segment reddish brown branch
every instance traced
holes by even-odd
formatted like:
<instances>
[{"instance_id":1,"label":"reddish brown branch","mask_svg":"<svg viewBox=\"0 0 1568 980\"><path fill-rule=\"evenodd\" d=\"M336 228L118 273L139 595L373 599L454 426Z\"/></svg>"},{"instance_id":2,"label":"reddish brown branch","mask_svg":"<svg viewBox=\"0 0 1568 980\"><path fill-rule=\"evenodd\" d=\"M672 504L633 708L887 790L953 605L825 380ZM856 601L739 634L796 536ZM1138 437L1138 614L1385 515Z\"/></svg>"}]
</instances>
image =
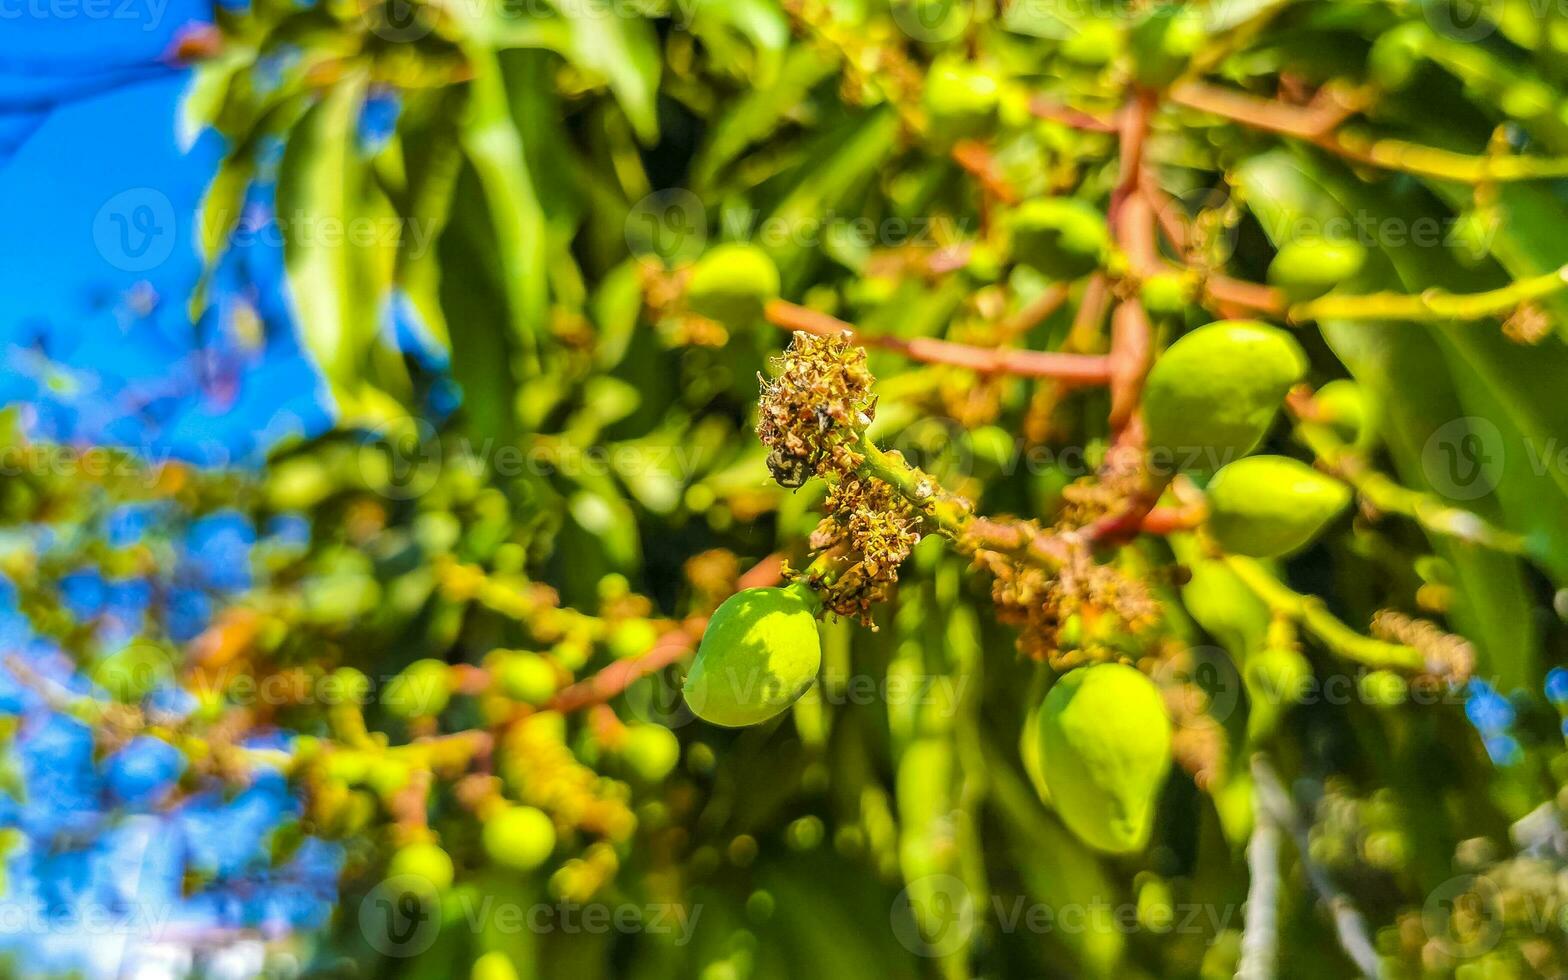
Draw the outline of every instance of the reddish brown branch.
<instances>
[{"instance_id":1,"label":"reddish brown branch","mask_svg":"<svg viewBox=\"0 0 1568 980\"><path fill-rule=\"evenodd\" d=\"M986 192L1003 203L1012 204L1018 201L1019 195L1001 173L989 148L983 144L972 140L964 140L954 146L951 152L953 159L967 172L978 180Z\"/></svg>"},{"instance_id":2,"label":"reddish brown branch","mask_svg":"<svg viewBox=\"0 0 1568 980\"><path fill-rule=\"evenodd\" d=\"M1012 348L985 348L930 338L905 339L885 336L863 336L850 324L824 313L781 300L774 300L767 304L765 315L769 322L781 328L821 336L849 336L852 341L863 346L888 350L921 362L961 367L985 374L1004 374L1022 377L1047 378L1065 383L1083 385L1102 385L1108 383L1110 375L1109 363L1105 356L1023 350Z\"/></svg>"},{"instance_id":3,"label":"reddish brown branch","mask_svg":"<svg viewBox=\"0 0 1568 980\"><path fill-rule=\"evenodd\" d=\"M1112 133L1118 130L1118 122L1114 116L1104 116L1067 106L1052 100L1042 95L1036 95L1030 101L1030 111L1035 117L1053 121L1084 131Z\"/></svg>"}]
</instances>

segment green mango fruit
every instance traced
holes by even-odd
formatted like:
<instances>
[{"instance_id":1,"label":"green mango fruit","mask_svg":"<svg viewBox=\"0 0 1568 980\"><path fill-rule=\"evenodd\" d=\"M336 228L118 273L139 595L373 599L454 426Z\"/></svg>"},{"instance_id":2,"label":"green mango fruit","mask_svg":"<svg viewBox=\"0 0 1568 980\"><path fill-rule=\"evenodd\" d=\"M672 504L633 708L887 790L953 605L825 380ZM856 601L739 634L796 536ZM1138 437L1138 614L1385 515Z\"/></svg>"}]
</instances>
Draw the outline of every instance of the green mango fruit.
<instances>
[{"instance_id":1,"label":"green mango fruit","mask_svg":"<svg viewBox=\"0 0 1568 980\"><path fill-rule=\"evenodd\" d=\"M1057 197L1029 201L1014 210L1007 222L1012 236L1013 259L1053 279L1064 280L1077 279L1096 269L1101 263L1110 245L1110 236L1105 217L1096 207L1078 199Z\"/></svg>"},{"instance_id":2,"label":"green mango fruit","mask_svg":"<svg viewBox=\"0 0 1568 980\"><path fill-rule=\"evenodd\" d=\"M1156 801L1171 764L1172 728L1157 686L1138 670L1124 664L1099 664L1066 673L1049 691L1037 714L1040 762L1051 799L1066 826L1089 845L1109 853L1125 854L1141 851L1151 838Z\"/></svg>"},{"instance_id":3,"label":"green mango fruit","mask_svg":"<svg viewBox=\"0 0 1568 980\"><path fill-rule=\"evenodd\" d=\"M759 247L746 243L726 243L711 249L696 262L687 281L685 294L688 307L692 312L730 326L746 326L761 319L765 303L778 296L781 286L778 268L770 256Z\"/></svg>"},{"instance_id":4,"label":"green mango fruit","mask_svg":"<svg viewBox=\"0 0 1568 980\"><path fill-rule=\"evenodd\" d=\"M387 869L387 878L410 877L421 879L437 894L446 890L453 884L455 872L451 857L435 843L421 842L404 845L393 854Z\"/></svg>"},{"instance_id":5,"label":"green mango fruit","mask_svg":"<svg viewBox=\"0 0 1568 980\"><path fill-rule=\"evenodd\" d=\"M1286 457L1260 456L1237 460L1216 472L1206 491L1208 507L1207 529L1216 542L1227 552L1261 558L1284 556L1304 547L1349 504L1352 495L1349 487L1301 462Z\"/></svg>"},{"instance_id":6,"label":"green mango fruit","mask_svg":"<svg viewBox=\"0 0 1568 980\"><path fill-rule=\"evenodd\" d=\"M540 866L551 856L556 844L556 831L552 820L542 811L529 805L508 806L485 819L482 834L482 842L488 856L496 863L514 870L529 871Z\"/></svg>"},{"instance_id":7,"label":"green mango fruit","mask_svg":"<svg viewBox=\"0 0 1568 980\"><path fill-rule=\"evenodd\" d=\"M1124 44L1122 30L1116 22L1109 19L1090 19L1080 22L1074 34L1063 40L1059 49L1063 58L1077 65L1094 68L1110 64L1122 51Z\"/></svg>"},{"instance_id":8,"label":"green mango fruit","mask_svg":"<svg viewBox=\"0 0 1568 980\"><path fill-rule=\"evenodd\" d=\"M1371 427L1372 413L1366 394L1358 383L1349 379L1337 379L1322 386L1314 393L1313 400L1322 421L1333 428L1343 439L1359 447L1364 447L1374 440L1375 434Z\"/></svg>"},{"instance_id":9,"label":"green mango fruit","mask_svg":"<svg viewBox=\"0 0 1568 980\"><path fill-rule=\"evenodd\" d=\"M675 734L665 727L655 724L641 724L628 727L617 750L628 768L640 778L649 782L661 781L675 768L680 756L680 743Z\"/></svg>"},{"instance_id":10,"label":"green mango fruit","mask_svg":"<svg viewBox=\"0 0 1568 980\"><path fill-rule=\"evenodd\" d=\"M544 704L555 694L557 687L557 676L555 668L540 655L528 653L518 653L507 656L502 662L499 669L500 686L508 698L535 706Z\"/></svg>"},{"instance_id":11,"label":"green mango fruit","mask_svg":"<svg viewBox=\"0 0 1568 980\"><path fill-rule=\"evenodd\" d=\"M1358 688L1362 701L1376 707L1394 707L1404 703L1408 695L1408 682L1400 675L1390 670L1373 670L1358 678Z\"/></svg>"},{"instance_id":12,"label":"green mango fruit","mask_svg":"<svg viewBox=\"0 0 1568 980\"><path fill-rule=\"evenodd\" d=\"M1133 27L1130 36L1134 77L1142 85L1152 88L1166 87L1184 72L1192 57L1207 41L1205 18L1201 8L1184 4L1167 4L1155 8Z\"/></svg>"},{"instance_id":13,"label":"green mango fruit","mask_svg":"<svg viewBox=\"0 0 1568 980\"><path fill-rule=\"evenodd\" d=\"M810 589L797 585L784 588L759 588L740 591L721 604L709 622L685 682L684 698L697 717L726 728L759 724L779 714L795 702L813 684L821 663L821 645L816 616L820 604Z\"/></svg>"},{"instance_id":14,"label":"green mango fruit","mask_svg":"<svg viewBox=\"0 0 1568 980\"><path fill-rule=\"evenodd\" d=\"M1246 455L1262 440L1288 390L1305 375L1309 363L1299 344L1286 331L1254 321L1216 321L1182 336L1156 360L1146 381L1142 409L1151 461L1157 470L1176 467L1211 471L1223 463Z\"/></svg>"},{"instance_id":15,"label":"green mango fruit","mask_svg":"<svg viewBox=\"0 0 1568 980\"><path fill-rule=\"evenodd\" d=\"M1189 302L1187 284L1184 276L1174 273L1163 273L1149 277L1142 282L1140 288L1140 298L1147 312L1153 317L1170 317L1179 316L1186 308Z\"/></svg>"},{"instance_id":16,"label":"green mango fruit","mask_svg":"<svg viewBox=\"0 0 1568 980\"><path fill-rule=\"evenodd\" d=\"M1365 263L1367 251L1355 241L1306 238L1286 242L1279 249L1267 271L1268 281L1282 290L1293 303L1318 298L1357 274Z\"/></svg>"},{"instance_id":17,"label":"green mango fruit","mask_svg":"<svg viewBox=\"0 0 1568 980\"><path fill-rule=\"evenodd\" d=\"M1425 23L1408 22L1388 30L1378 37L1368 54L1367 64L1371 78L1384 89L1397 90L1407 85L1424 59L1426 50L1433 39L1432 31Z\"/></svg>"},{"instance_id":18,"label":"green mango fruit","mask_svg":"<svg viewBox=\"0 0 1568 980\"><path fill-rule=\"evenodd\" d=\"M519 980L519 975L506 953L499 951L491 951L477 958L471 966L470 980Z\"/></svg>"},{"instance_id":19,"label":"green mango fruit","mask_svg":"<svg viewBox=\"0 0 1568 980\"><path fill-rule=\"evenodd\" d=\"M389 681L382 693L382 702L391 713L406 720L440 714L448 704L452 689L450 668L445 662L428 658L414 662Z\"/></svg>"},{"instance_id":20,"label":"green mango fruit","mask_svg":"<svg viewBox=\"0 0 1568 980\"><path fill-rule=\"evenodd\" d=\"M961 59L943 59L932 65L926 80L923 98L931 135L941 141L948 142L977 137L988 131L996 115L1001 93L1000 81L994 73Z\"/></svg>"}]
</instances>

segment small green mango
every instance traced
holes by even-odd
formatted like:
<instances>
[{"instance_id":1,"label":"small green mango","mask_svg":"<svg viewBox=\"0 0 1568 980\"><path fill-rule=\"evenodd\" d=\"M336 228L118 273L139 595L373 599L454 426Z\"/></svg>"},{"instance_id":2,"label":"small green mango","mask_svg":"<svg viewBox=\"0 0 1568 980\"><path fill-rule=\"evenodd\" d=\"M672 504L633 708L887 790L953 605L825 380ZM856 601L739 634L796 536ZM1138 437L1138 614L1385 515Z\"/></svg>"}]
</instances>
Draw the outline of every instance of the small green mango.
<instances>
[{"instance_id":1,"label":"small green mango","mask_svg":"<svg viewBox=\"0 0 1568 980\"><path fill-rule=\"evenodd\" d=\"M1077 65L1094 68L1110 64L1121 52L1124 46L1124 39L1120 25L1109 18L1097 19L1086 19L1080 22L1075 33L1062 41L1059 51L1063 58Z\"/></svg>"},{"instance_id":2,"label":"small green mango","mask_svg":"<svg viewBox=\"0 0 1568 980\"><path fill-rule=\"evenodd\" d=\"M1269 282L1282 290L1292 302L1301 302L1322 296L1360 271L1366 260L1366 250L1355 241L1309 238L1288 241L1280 247L1266 272Z\"/></svg>"},{"instance_id":3,"label":"small green mango","mask_svg":"<svg viewBox=\"0 0 1568 980\"><path fill-rule=\"evenodd\" d=\"M1259 456L1239 460L1219 469L1207 488L1208 532L1226 552L1261 558L1284 556L1303 548L1350 503L1351 491L1345 484L1294 459L1274 456Z\"/></svg>"},{"instance_id":4,"label":"small green mango","mask_svg":"<svg viewBox=\"0 0 1568 980\"><path fill-rule=\"evenodd\" d=\"M387 878L410 877L423 880L436 893L444 892L452 885L455 873L452 859L439 845L427 842L405 844L394 853L387 868Z\"/></svg>"},{"instance_id":5,"label":"small green mango","mask_svg":"<svg viewBox=\"0 0 1568 980\"><path fill-rule=\"evenodd\" d=\"M1365 392L1358 383L1349 379L1337 379L1322 386L1314 393L1313 401L1322 419L1347 441L1359 447L1364 447L1376 440L1375 432L1372 428L1372 410Z\"/></svg>"},{"instance_id":6,"label":"small green mango","mask_svg":"<svg viewBox=\"0 0 1568 980\"><path fill-rule=\"evenodd\" d=\"M1184 72L1192 57L1207 41L1207 32L1203 11L1197 7L1185 4L1166 4L1155 8L1133 27L1130 36L1134 77L1142 85L1152 88L1161 88L1170 84Z\"/></svg>"},{"instance_id":7,"label":"small green mango","mask_svg":"<svg viewBox=\"0 0 1568 980\"><path fill-rule=\"evenodd\" d=\"M617 750L627 767L640 778L648 782L657 782L663 779L675 768L680 756L680 744L678 738L669 729L657 724L629 725Z\"/></svg>"},{"instance_id":8,"label":"small green mango","mask_svg":"<svg viewBox=\"0 0 1568 980\"><path fill-rule=\"evenodd\" d=\"M1174 273L1161 273L1145 279L1140 285L1140 298L1148 313L1155 317L1172 317L1180 315L1188 305L1188 289L1185 277Z\"/></svg>"},{"instance_id":9,"label":"small green mango","mask_svg":"<svg viewBox=\"0 0 1568 980\"><path fill-rule=\"evenodd\" d=\"M982 135L990 128L997 111L1001 92L1000 82L994 73L961 59L943 59L933 65L927 77L923 98L932 136L942 141L950 142Z\"/></svg>"},{"instance_id":10,"label":"small green mango","mask_svg":"<svg viewBox=\"0 0 1568 980\"><path fill-rule=\"evenodd\" d=\"M820 605L811 590L799 585L782 588L755 588L736 593L719 606L710 620L685 682L684 695L689 708L700 718L723 727L743 727L767 721L793 704L813 684L821 664L821 646L816 615Z\"/></svg>"},{"instance_id":11,"label":"small green mango","mask_svg":"<svg viewBox=\"0 0 1568 980\"><path fill-rule=\"evenodd\" d=\"M530 653L515 653L504 657L499 668L499 678L502 689L508 698L527 704L537 706L543 704L555 694L558 680L555 668L543 657Z\"/></svg>"},{"instance_id":12,"label":"small green mango","mask_svg":"<svg viewBox=\"0 0 1568 980\"><path fill-rule=\"evenodd\" d=\"M538 867L548 859L554 850L557 838L554 823L544 812L534 807L523 805L511 805L486 818L482 831L482 841L487 855L496 863L513 870L528 871Z\"/></svg>"},{"instance_id":13,"label":"small green mango","mask_svg":"<svg viewBox=\"0 0 1568 980\"><path fill-rule=\"evenodd\" d=\"M1052 279L1067 280L1080 278L1099 266L1110 244L1110 236L1104 215L1092 205L1078 199L1056 197L1030 201L1015 209L1009 219L1014 259Z\"/></svg>"},{"instance_id":14,"label":"small green mango","mask_svg":"<svg viewBox=\"0 0 1568 980\"><path fill-rule=\"evenodd\" d=\"M1037 720L1041 769L1054 806L1069 829L1086 843L1105 852L1123 854L1141 851L1150 839L1158 796L1171 764L1172 728L1159 691L1150 679L1132 667L1121 664L1100 664L1068 672L1053 686L1038 711Z\"/></svg>"},{"instance_id":15,"label":"small green mango","mask_svg":"<svg viewBox=\"0 0 1568 980\"><path fill-rule=\"evenodd\" d=\"M1396 90L1403 88L1408 84L1425 58L1426 51L1435 39L1429 25L1417 21L1403 23L1385 32L1377 38L1368 54L1367 61L1369 73L1374 81L1385 89Z\"/></svg>"},{"instance_id":16,"label":"small green mango","mask_svg":"<svg viewBox=\"0 0 1568 980\"><path fill-rule=\"evenodd\" d=\"M761 319L765 303L778 296L781 286L777 264L761 249L748 243L726 243L711 249L696 262L687 281L685 294L688 307L692 312L730 326L745 326Z\"/></svg>"},{"instance_id":17,"label":"small green mango","mask_svg":"<svg viewBox=\"0 0 1568 980\"><path fill-rule=\"evenodd\" d=\"M1238 320L1213 322L1181 337L1157 359L1147 378L1142 408L1151 460L1157 470L1177 467L1211 471L1226 462L1244 456L1261 442L1287 391L1306 374L1307 359L1298 342L1284 331L1259 322Z\"/></svg>"}]
</instances>

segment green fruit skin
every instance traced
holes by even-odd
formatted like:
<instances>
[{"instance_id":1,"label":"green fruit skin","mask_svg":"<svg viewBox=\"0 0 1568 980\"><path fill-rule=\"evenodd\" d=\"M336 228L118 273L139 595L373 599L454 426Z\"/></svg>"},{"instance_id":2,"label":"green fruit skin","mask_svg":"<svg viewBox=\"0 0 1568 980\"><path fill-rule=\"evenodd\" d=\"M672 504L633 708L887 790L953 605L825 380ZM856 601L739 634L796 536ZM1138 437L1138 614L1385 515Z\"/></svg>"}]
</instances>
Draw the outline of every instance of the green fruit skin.
<instances>
[{"instance_id":1,"label":"green fruit skin","mask_svg":"<svg viewBox=\"0 0 1568 980\"><path fill-rule=\"evenodd\" d=\"M661 781L675 768L680 756L680 743L674 733L660 725L644 724L629 727L619 748L620 753L627 766L640 778L649 782Z\"/></svg>"},{"instance_id":2,"label":"green fruit skin","mask_svg":"<svg viewBox=\"0 0 1568 980\"><path fill-rule=\"evenodd\" d=\"M712 616L686 679L684 694L687 704L700 719L725 727L743 727L767 721L793 704L813 684L821 663L821 648L816 617L817 605L807 590L795 587L748 589L728 598Z\"/></svg>"},{"instance_id":3,"label":"green fruit skin","mask_svg":"<svg viewBox=\"0 0 1568 980\"><path fill-rule=\"evenodd\" d=\"M550 699L557 689L557 678L555 670L548 661L537 655L524 653L515 655L506 659L500 669L501 687L509 698L531 705L541 705Z\"/></svg>"},{"instance_id":4,"label":"green fruit skin","mask_svg":"<svg viewBox=\"0 0 1568 980\"><path fill-rule=\"evenodd\" d=\"M470 980L518 980L519 975L506 953L499 951L491 951L479 957L473 962L470 973Z\"/></svg>"},{"instance_id":5,"label":"green fruit skin","mask_svg":"<svg viewBox=\"0 0 1568 980\"><path fill-rule=\"evenodd\" d=\"M535 807L518 805L507 807L485 820L481 838L487 855L498 864L519 871L533 870L547 861L556 846L556 832L553 822L545 813Z\"/></svg>"},{"instance_id":6,"label":"green fruit skin","mask_svg":"<svg viewBox=\"0 0 1568 980\"><path fill-rule=\"evenodd\" d=\"M1208 39L1202 11L1185 5L1169 4L1155 9L1134 27L1130 36L1133 59L1133 74L1138 83L1151 88L1162 88L1174 81L1184 72L1191 58Z\"/></svg>"},{"instance_id":7,"label":"green fruit skin","mask_svg":"<svg viewBox=\"0 0 1568 980\"><path fill-rule=\"evenodd\" d=\"M1086 20L1079 25L1077 32L1063 41L1060 48L1062 57L1075 64L1087 67L1099 67L1110 64L1122 50L1123 40L1121 31L1117 24L1109 20Z\"/></svg>"},{"instance_id":8,"label":"green fruit skin","mask_svg":"<svg viewBox=\"0 0 1568 980\"><path fill-rule=\"evenodd\" d=\"M1351 491L1346 485L1294 459L1274 456L1259 456L1239 460L1222 468L1213 478L1206 491L1209 514L1206 528L1218 544L1227 552L1261 558L1284 556L1303 548L1350 503Z\"/></svg>"},{"instance_id":9,"label":"green fruit skin","mask_svg":"<svg viewBox=\"0 0 1568 980\"><path fill-rule=\"evenodd\" d=\"M1156 317L1173 317L1181 314L1188 304L1187 287L1183 277L1176 274L1159 274L1144 280L1140 287L1140 298L1149 314Z\"/></svg>"},{"instance_id":10,"label":"green fruit skin","mask_svg":"<svg viewBox=\"0 0 1568 980\"><path fill-rule=\"evenodd\" d=\"M745 243L726 243L709 250L694 266L686 285L686 301L692 312L728 325L745 326L760 319L766 302L778 296L781 286L777 266L761 248Z\"/></svg>"},{"instance_id":11,"label":"green fruit skin","mask_svg":"<svg viewBox=\"0 0 1568 980\"><path fill-rule=\"evenodd\" d=\"M1291 301L1298 302L1317 298L1357 274L1366 261L1366 250L1356 242L1313 239L1291 240L1280 247L1268 270L1268 281L1283 290Z\"/></svg>"},{"instance_id":12,"label":"green fruit skin","mask_svg":"<svg viewBox=\"0 0 1568 980\"><path fill-rule=\"evenodd\" d=\"M1299 344L1285 331L1254 321L1217 321L1192 331L1176 341L1156 361L1146 381L1142 410L1152 462L1156 471L1176 467L1212 471L1227 462L1244 456L1260 443L1289 389L1305 375L1308 361Z\"/></svg>"},{"instance_id":13,"label":"green fruit skin","mask_svg":"<svg viewBox=\"0 0 1568 980\"><path fill-rule=\"evenodd\" d=\"M450 669L446 663L433 659L423 659L411 664L389 682L382 693L382 699L388 710L402 718L409 719L440 714L445 709L451 694Z\"/></svg>"},{"instance_id":14,"label":"green fruit skin","mask_svg":"<svg viewBox=\"0 0 1568 980\"><path fill-rule=\"evenodd\" d=\"M415 843L403 846L395 852L388 866L387 873L389 878L408 876L422 879L436 892L442 892L451 887L454 879L454 867L451 858L442 848L432 843Z\"/></svg>"},{"instance_id":15,"label":"green fruit skin","mask_svg":"<svg viewBox=\"0 0 1568 980\"><path fill-rule=\"evenodd\" d=\"M1065 280L1080 278L1099 267L1111 240L1104 215L1091 204L1071 198L1048 198L1028 202L1016 208L1009 220L1014 258L1048 277Z\"/></svg>"},{"instance_id":16,"label":"green fruit skin","mask_svg":"<svg viewBox=\"0 0 1568 980\"><path fill-rule=\"evenodd\" d=\"M1372 414L1366 394L1356 382L1348 379L1337 379L1322 386L1314 393L1313 401L1322 418L1345 438L1357 446L1365 446L1376 437L1371 428Z\"/></svg>"},{"instance_id":17,"label":"green fruit skin","mask_svg":"<svg viewBox=\"0 0 1568 980\"><path fill-rule=\"evenodd\" d=\"M961 61L948 60L934 65L927 77L923 100L933 136L945 141L953 141L980 136L989 129L997 111L1000 95L1000 83L993 73Z\"/></svg>"},{"instance_id":18,"label":"green fruit skin","mask_svg":"<svg viewBox=\"0 0 1568 980\"><path fill-rule=\"evenodd\" d=\"M1151 680L1132 667L1121 664L1100 664L1068 672L1053 686L1038 711L1037 724L1041 767L1052 801L1066 826L1086 843L1107 853L1128 854L1144 850L1151 836L1157 799L1171 764L1171 726L1159 691Z\"/></svg>"},{"instance_id":19,"label":"green fruit skin","mask_svg":"<svg viewBox=\"0 0 1568 980\"><path fill-rule=\"evenodd\" d=\"M1387 89L1397 90L1408 84L1423 60L1425 51L1432 39L1432 31L1426 24L1411 22L1395 27L1381 35L1374 43L1368 55L1367 62L1370 74L1377 83Z\"/></svg>"}]
</instances>

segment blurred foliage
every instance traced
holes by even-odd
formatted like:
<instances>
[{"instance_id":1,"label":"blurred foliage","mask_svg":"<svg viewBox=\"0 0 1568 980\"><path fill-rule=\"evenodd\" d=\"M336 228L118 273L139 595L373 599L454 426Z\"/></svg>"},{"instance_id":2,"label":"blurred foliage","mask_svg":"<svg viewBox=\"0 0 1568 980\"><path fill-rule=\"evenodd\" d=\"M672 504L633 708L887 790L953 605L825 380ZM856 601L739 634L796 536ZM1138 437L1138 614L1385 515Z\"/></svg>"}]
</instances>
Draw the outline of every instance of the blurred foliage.
<instances>
[{"instance_id":1,"label":"blurred foliage","mask_svg":"<svg viewBox=\"0 0 1568 980\"><path fill-rule=\"evenodd\" d=\"M309 515L309 543L252 557L267 568L162 670L199 700L178 722L144 706L141 663L86 664L119 708L77 706L106 731L155 733L191 759L184 787L281 768L303 805L273 849L309 836L345 844L339 912L307 968L322 975L515 976L1562 976L1567 970L1562 722L1568 495L1565 307L1568 23L1556 10L1502 0L1471 20L1442 3L967 4L944 1L369 4L324 1L227 11L206 44L189 111L229 139L202 216L211 262L241 229L250 187L274 179L293 306L343 416L339 433L277 451L260 482L168 468L139 485L194 509ZM792 576L826 599L817 682L778 719L730 731L698 721L679 696L685 660L723 599ZM1062 673L1078 688L1111 660L1139 667L1164 711L1092 724L1047 700ZM655 909L672 927L513 926L473 910L497 905ZM20 550L7 560L32 620L73 641L50 585L85 559ZM1285 462L1205 503L1215 460L1157 460L1160 449L1261 451L1313 465L1300 492ZM54 524L99 502L96 485L8 483L11 516ZM1085 833L1084 813L1148 805L1154 818ZM1247 416L1211 438L1200 405ZM155 573L157 551L92 553ZM282 747L247 747L255 730L295 733ZM1201 327L1246 316L1275 327ZM1050 765L1065 745L1089 764Z\"/></svg>"}]
</instances>

